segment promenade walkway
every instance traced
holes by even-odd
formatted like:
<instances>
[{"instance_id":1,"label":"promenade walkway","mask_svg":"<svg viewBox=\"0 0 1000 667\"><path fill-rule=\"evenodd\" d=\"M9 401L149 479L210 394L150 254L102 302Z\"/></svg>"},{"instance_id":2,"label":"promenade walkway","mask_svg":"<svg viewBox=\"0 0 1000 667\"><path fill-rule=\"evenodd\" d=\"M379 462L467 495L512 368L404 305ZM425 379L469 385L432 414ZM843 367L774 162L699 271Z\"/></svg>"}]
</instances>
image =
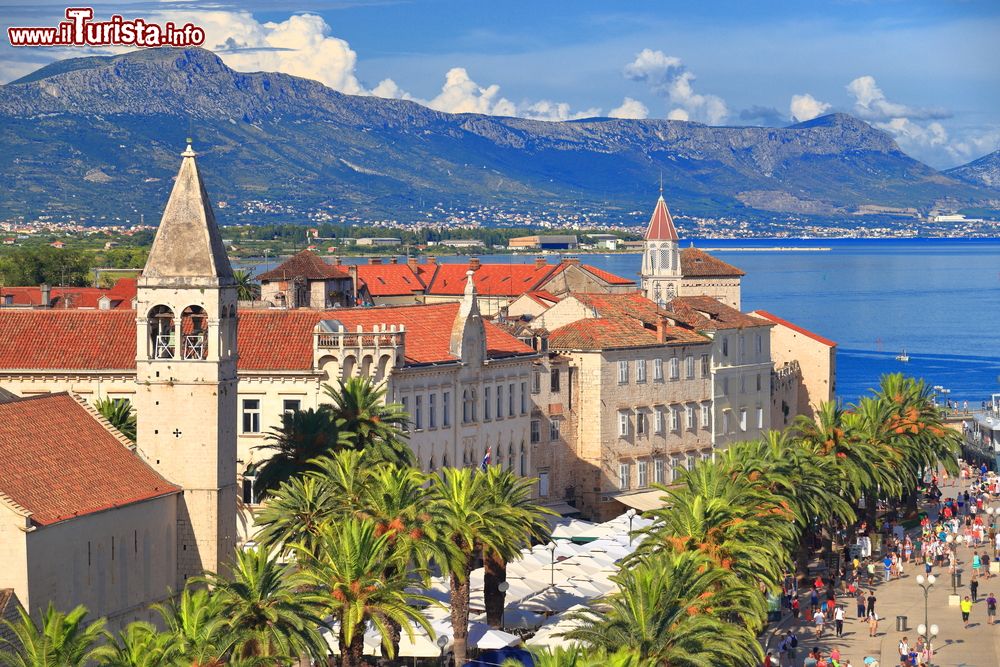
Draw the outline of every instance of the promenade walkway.
<instances>
[{"instance_id":1,"label":"promenade walkway","mask_svg":"<svg viewBox=\"0 0 1000 667\"><path fill-rule=\"evenodd\" d=\"M925 607L923 590L917 585L916 576L924 572L923 564L913 563L906 566L904 576L882 584L881 563L874 589L877 600L875 609L881 619L875 637L870 637L867 620L857 618L855 600L851 597L838 597L837 602L845 607L846 615L843 637L835 637L834 624L830 621L818 639L814 625L801 618L796 623L787 614L773 634L767 648L777 657L777 645L788 628L800 639L794 664L786 660L782 665L800 666L807 653L818 646L826 658L835 646L841 652L841 665L847 657L853 667L862 667L865 656L878 658L880 667L895 667L899 665L898 643L905 635L911 648L915 645L918 637L917 626L924 623ZM959 607L948 605L952 589L948 570L946 566L933 569L937 580L929 594L927 609L928 623L940 626L937 639L932 642L936 652L932 664L936 667L992 667L1000 665L1000 624L988 626L985 600L992 591L1000 600L1000 575L979 579L979 602L973 605L969 628L964 628ZM963 587L957 590L961 596L969 594L972 549L963 545L958 548L958 568L962 575ZM907 615L907 629L901 633L896 631L896 615ZM959 486L942 486L945 496L957 496ZM803 612L808 606L808 594L801 597ZM992 506L1000 508L1000 501L995 501ZM933 519L937 512L930 511Z\"/></svg>"}]
</instances>

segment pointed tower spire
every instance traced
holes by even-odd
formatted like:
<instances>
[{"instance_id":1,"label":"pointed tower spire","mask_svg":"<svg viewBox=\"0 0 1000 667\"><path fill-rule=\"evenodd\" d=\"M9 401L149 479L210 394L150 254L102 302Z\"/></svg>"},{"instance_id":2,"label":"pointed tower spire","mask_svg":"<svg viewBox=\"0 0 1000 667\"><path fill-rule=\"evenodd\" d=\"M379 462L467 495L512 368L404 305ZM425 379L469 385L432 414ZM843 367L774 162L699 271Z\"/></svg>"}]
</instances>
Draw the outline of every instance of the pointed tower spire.
<instances>
[{"instance_id":1,"label":"pointed tower spire","mask_svg":"<svg viewBox=\"0 0 1000 667\"><path fill-rule=\"evenodd\" d=\"M186 149L181 155L183 159L153 243L141 280L149 285L169 283L174 280L207 279L207 284L230 284L233 280L233 274L215 218L213 210L196 162L197 155L189 140Z\"/></svg>"},{"instance_id":2,"label":"pointed tower spire","mask_svg":"<svg viewBox=\"0 0 1000 667\"><path fill-rule=\"evenodd\" d=\"M474 271L470 270L467 273L467 280L462 301L452 327L449 349L452 354L467 363L473 365L481 364L485 356L485 330L478 304L478 295L474 280Z\"/></svg>"},{"instance_id":3,"label":"pointed tower spire","mask_svg":"<svg viewBox=\"0 0 1000 667\"><path fill-rule=\"evenodd\" d=\"M675 226L662 194L662 181L661 183L661 191L646 231L644 237L646 241L678 241L679 239Z\"/></svg>"}]
</instances>

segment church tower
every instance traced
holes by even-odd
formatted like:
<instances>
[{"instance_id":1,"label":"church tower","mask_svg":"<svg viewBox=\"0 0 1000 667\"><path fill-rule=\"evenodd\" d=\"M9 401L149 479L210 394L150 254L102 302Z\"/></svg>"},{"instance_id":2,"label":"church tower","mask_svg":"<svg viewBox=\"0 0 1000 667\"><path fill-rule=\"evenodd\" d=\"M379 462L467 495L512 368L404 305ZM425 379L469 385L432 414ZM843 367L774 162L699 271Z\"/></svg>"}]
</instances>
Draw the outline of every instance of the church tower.
<instances>
[{"instance_id":1,"label":"church tower","mask_svg":"<svg viewBox=\"0 0 1000 667\"><path fill-rule=\"evenodd\" d=\"M208 571L218 572L232 558L236 542L237 516L236 482L237 350L237 293L233 274L190 143L181 155L183 159L137 288L136 325L136 377L137 447L148 463L168 480L184 488L178 504L176 535L177 587L182 586L186 578Z\"/></svg>"},{"instance_id":2,"label":"church tower","mask_svg":"<svg viewBox=\"0 0 1000 667\"><path fill-rule=\"evenodd\" d=\"M672 218L664 199L661 191L644 236L644 248L641 269L641 287L646 297L661 306L679 294L682 277L678 237Z\"/></svg>"}]
</instances>

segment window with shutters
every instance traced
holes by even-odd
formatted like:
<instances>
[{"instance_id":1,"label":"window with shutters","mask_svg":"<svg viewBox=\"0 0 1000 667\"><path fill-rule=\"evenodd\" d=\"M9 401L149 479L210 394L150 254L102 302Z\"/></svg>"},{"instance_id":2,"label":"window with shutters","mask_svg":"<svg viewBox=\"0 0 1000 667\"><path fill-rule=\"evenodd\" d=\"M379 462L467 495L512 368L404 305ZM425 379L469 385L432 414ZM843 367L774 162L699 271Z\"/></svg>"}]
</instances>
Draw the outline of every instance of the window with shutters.
<instances>
[{"instance_id":1,"label":"window with shutters","mask_svg":"<svg viewBox=\"0 0 1000 667\"><path fill-rule=\"evenodd\" d=\"M654 360L654 381L663 381L663 360L658 358Z\"/></svg>"},{"instance_id":2,"label":"window with shutters","mask_svg":"<svg viewBox=\"0 0 1000 667\"><path fill-rule=\"evenodd\" d=\"M637 383L646 383L646 360L641 359L636 361L636 379Z\"/></svg>"}]
</instances>

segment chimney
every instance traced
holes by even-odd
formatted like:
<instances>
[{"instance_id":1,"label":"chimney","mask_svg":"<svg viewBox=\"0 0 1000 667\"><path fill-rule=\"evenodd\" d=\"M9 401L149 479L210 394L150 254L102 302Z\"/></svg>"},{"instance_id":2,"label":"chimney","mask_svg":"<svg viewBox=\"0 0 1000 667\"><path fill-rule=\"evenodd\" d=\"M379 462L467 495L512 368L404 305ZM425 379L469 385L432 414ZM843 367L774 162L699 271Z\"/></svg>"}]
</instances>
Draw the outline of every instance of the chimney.
<instances>
[{"instance_id":1,"label":"chimney","mask_svg":"<svg viewBox=\"0 0 1000 667\"><path fill-rule=\"evenodd\" d=\"M372 265L380 265L382 262L381 258L377 257L370 257L369 260L369 264Z\"/></svg>"},{"instance_id":2,"label":"chimney","mask_svg":"<svg viewBox=\"0 0 1000 667\"><path fill-rule=\"evenodd\" d=\"M415 257L407 257L407 264L412 271L416 272L418 266L418 259Z\"/></svg>"},{"instance_id":3,"label":"chimney","mask_svg":"<svg viewBox=\"0 0 1000 667\"><path fill-rule=\"evenodd\" d=\"M657 342L662 343L666 343L667 333L667 327L668 325L666 316L661 315L657 315L656 334Z\"/></svg>"},{"instance_id":4,"label":"chimney","mask_svg":"<svg viewBox=\"0 0 1000 667\"><path fill-rule=\"evenodd\" d=\"M479 269L481 265L480 259L478 257L474 257L469 259L469 270L475 271Z\"/></svg>"},{"instance_id":5,"label":"chimney","mask_svg":"<svg viewBox=\"0 0 1000 667\"><path fill-rule=\"evenodd\" d=\"M41 294L40 306L44 308L48 308L51 303L51 287L46 283L42 283L40 286L40 296Z\"/></svg>"},{"instance_id":6,"label":"chimney","mask_svg":"<svg viewBox=\"0 0 1000 667\"><path fill-rule=\"evenodd\" d=\"M353 296L352 301L353 305L358 305L357 301L358 297L358 285L359 281L358 278L357 265L351 264L346 268L351 279Z\"/></svg>"},{"instance_id":7,"label":"chimney","mask_svg":"<svg viewBox=\"0 0 1000 667\"><path fill-rule=\"evenodd\" d=\"M436 256L430 254L427 258L427 262L432 265L436 264Z\"/></svg>"},{"instance_id":8,"label":"chimney","mask_svg":"<svg viewBox=\"0 0 1000 667\"><path fill-rule=\"evenodd\" d=\"M342 257L338 256L336 257L335 258L335 265L337 266L341 266L342 264Z\"/></svg>"},{"instance_id":9,"label":"chimney","mask_svg":"<svg viewBox=\"0 0 1000 667\"><path fill-rule=\"evenodd\" d=\"M546 266L548 262L544 256L539 256L535 258L534 266L537 268L542 268Z\"/></svg>"}]
</instances>

